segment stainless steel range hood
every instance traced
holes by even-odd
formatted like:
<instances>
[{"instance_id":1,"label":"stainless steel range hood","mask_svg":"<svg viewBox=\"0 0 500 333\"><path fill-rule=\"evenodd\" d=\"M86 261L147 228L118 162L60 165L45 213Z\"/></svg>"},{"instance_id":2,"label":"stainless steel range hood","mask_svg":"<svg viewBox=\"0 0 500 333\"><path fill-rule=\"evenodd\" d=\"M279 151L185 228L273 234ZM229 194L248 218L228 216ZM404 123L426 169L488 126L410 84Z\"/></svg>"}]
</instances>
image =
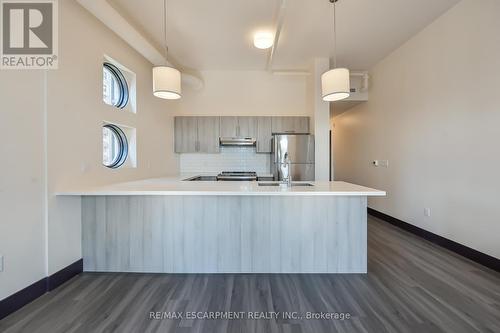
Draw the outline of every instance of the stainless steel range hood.
<instances>
[{"instance_id":1,"label":"stainless steel range hood","mask_svg":"<svg viewBox=\"0 0 500 333\"><path fill-rule=\"evenodd\" d=\"M220 146L255 146L256 144L256 138L242 137L220 137Z\"/></svg>"}]
</instances>

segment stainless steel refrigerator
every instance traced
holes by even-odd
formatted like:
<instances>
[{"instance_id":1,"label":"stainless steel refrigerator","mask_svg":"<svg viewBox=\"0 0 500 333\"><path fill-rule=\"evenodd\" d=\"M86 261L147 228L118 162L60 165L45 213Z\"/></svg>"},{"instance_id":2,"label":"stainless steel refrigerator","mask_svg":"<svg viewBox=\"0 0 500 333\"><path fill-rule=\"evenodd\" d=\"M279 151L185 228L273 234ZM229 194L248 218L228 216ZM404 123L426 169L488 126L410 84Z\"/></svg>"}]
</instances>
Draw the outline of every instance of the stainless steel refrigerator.
<instances>
[{"instance_id":1,"label":"stainless steel refrigerator","mask_svg":"<svg viewBox=\"0 0 500 333\"><path fill-rule=\"evenodd\" d=\"M313 135L298 134L294 135L282 134L274 134L272 141L271 170L275 180L283 180L287 178L288 174L288 170L286 162L286 157L290 158L292 181L315 181L315 143Z\"/></svg>"}]
</instances>

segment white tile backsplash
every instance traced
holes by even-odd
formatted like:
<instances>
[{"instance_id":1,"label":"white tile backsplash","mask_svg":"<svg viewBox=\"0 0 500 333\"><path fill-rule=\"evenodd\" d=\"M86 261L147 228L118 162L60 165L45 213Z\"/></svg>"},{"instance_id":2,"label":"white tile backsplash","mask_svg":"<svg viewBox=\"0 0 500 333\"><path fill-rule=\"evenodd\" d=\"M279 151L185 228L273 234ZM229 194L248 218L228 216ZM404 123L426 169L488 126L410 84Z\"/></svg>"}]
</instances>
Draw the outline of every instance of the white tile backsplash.
<instances>
[{"instance_id":1,"label":"white tile backsplash","mask_svg":"<svg viewBox=\"0 0 500 333\"><path fill-rule=\"evenodd\" d=\"M216 174L223 171L254 171L261 174L270 174L270 154L256 154L256 147L221 147L220 154L180 154L180 169L181 173L212 173Z\"/></svg>"}]
</instances>

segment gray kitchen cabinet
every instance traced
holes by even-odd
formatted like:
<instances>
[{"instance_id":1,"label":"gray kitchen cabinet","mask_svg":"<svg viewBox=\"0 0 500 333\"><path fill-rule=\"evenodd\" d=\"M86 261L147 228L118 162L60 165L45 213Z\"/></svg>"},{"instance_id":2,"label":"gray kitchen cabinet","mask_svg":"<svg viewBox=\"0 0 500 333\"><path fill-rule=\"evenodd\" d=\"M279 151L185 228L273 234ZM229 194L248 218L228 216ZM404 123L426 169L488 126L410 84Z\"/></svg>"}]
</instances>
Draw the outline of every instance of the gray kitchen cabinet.
<instances>
[{"instance_id":1,"label":"gray kitchen cabinet","mask_svg":"<svg viewBox=\"0 0 500 333\"><path fill-rule=\"evenodd\" d=\"M238 136L237 131L238 133L238 117L232 116L222 116L224 117L220 117L220 137L234 137Z\"/></svg>"},{"instance_id":2,"label":"gray kitchen cabinet","mask_svg":"<svg viewBox=\"0 0 500 333\"><path fill-rule=\"evenodd\" d=\"M248 137L255 138L257 135L258 121L257 117L245 116L241 116L243 117L237 117L238 119L238 136L241 137Z\"/></svg>"},{"instance_id":3,"label":"gray kitchen cabinet","mask_svg":"<svg viewBox=\"0 0 500 333\"><path fill-rule=\"evenodd\" d=\"M198 117L198 152L205 153L219 153L220 151L219 147L220 127L220 117Z\"/></svg>"},{"instance_id":4,"label":"gray kitchen cabinet","mask_svg":"<svg viewBox=\"0 0 500 333\"><path fill-rule=\"evenodd\" d=\"M198 117L180 116L175 118L174 122L175 150L176 153L219 153L219 143L220 117Z\"/></svg>"},{"instance_id":5,"label":"gray kitchen cabinet","mask_svg":"<svg viewBox=\"0 0 500 333\"><path fill-rule=\"evenodd\" d=\"M272 117L272 133L281 133L302 134L309 134L309 117L285 116L278 116L276 117Z\"/></svg>"},{"instance_id":6,"label":"gray kitchen cabinet","mask_svg":"<svg viewBox=\"0 0 500 333\"><path fill-rule=\"evenodd\" d=\"M256 149L257 153L271 153L272 125L272 117L267 117L261 116L263 117L257 117L257 145Z\"/></svg>"},{"instance_id":7,"label":"gray kitchen cabinet","mask_svg":"<svg viewBox=\"0 0 500 333\"><path fill-rule=\"evenodd\" d=\"M175 117L174 122L175 149L175 153L192 153L197 152L198 145L197 122L197 117L183 117Z\"/></svg>"},{"instance_id":8,"label":"gray kitchen cabinet","mask_svg":"<svg viewBox=\"0 0 500 333\"><path fill-rule=\"evenodd\" d=\"M229 116L225 116L220 118L220 137L256 137L257 133L257 117L243 116L235 117Z\"/></svg>"}]
</instances>

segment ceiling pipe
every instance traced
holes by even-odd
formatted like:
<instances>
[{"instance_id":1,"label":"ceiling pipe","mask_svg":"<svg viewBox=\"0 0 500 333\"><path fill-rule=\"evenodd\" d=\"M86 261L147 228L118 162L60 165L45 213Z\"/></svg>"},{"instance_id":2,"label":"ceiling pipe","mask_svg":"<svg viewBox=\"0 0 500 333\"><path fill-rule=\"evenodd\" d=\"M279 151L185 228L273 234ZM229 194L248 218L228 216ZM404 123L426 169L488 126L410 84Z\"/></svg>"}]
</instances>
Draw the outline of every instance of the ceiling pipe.
<instances>
[{"instance_id":1,"label":"ceiling pipe","mask_svg":"<svg viewBox=\"0 0 500 333\"><path fill-rule=\"evenodd\" d=\"M111 30L124 40L128 44L150 62L153 66L164 65L172 65L157 48L131 24L113 7L109 4L107 0L77 0L78 3L92 14ZM195 75L182 72L182 83L195 89L201 89L204 85L202 80Z\"/></svg>"},{"instance_id":2,"label":"ceiling pipe","mask_svg":"<svg viewBox=\"0 0 500 333\"><path fill-rule=\"evenodd\" d=\"M362 79L360 90L363 91L367 91L369 88L369 75L367 71L357 71L355 72L351 71L350 76L353 77L361 77Z\"/></svg>"},{"instance_id":3,"label":"ceiling pipe","mask_svg":"<svg viewBox=\"0 0 500 333\"><path fill-rule=\"evenodd\" d=\"M290 76L308 76L312 74L307 70L282 69L278 70L274 70L272 67L275 56L278 46L280 37L284 22L287 3L286 4L286 0L281 0L276 17L275 22L275 32L273 45L269 53L266 66L266 70L271 73L275 75Z\"/></svg>"},{"instance_id":4,"label":"ceiling pipe","mask_svg":"<svg viewBox=\"0 0 500 333\"><path fill-rule=\"evenodd\" d=\"M267 70L272 72L272 65L277 48L279 41L280 36L283 25L285 15L286 5L286 0L281 0L281 1L276 18L275 22L275 29L274 42L272 47L268 55L267 63L266 68Z\"/></svg>"}]
</instances>

